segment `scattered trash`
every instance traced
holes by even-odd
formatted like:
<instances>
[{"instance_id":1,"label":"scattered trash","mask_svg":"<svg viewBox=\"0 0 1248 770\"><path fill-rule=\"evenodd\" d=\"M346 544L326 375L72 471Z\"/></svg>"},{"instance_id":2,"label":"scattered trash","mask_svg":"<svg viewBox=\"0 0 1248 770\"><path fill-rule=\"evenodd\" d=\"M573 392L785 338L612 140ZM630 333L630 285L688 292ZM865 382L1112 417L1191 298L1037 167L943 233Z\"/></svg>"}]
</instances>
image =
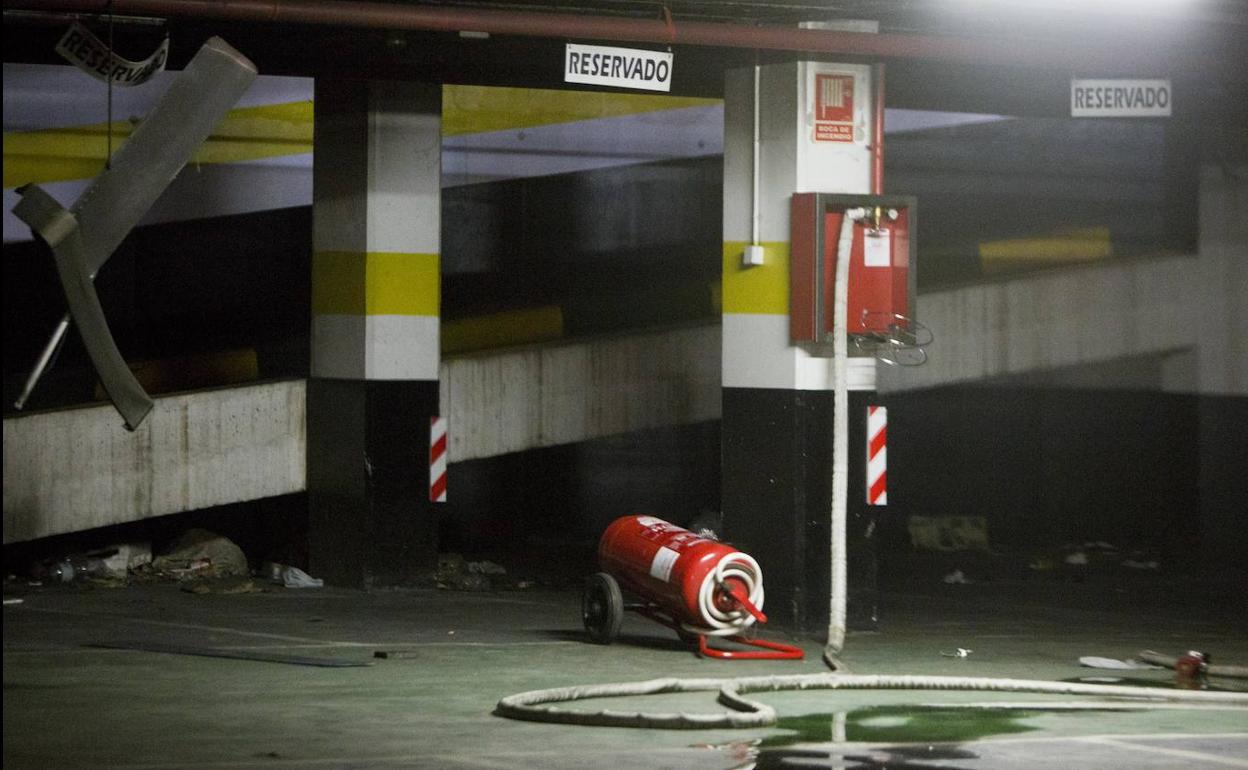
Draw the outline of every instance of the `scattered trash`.
<instances>
[{"instance_id":1,"label":"scattered trash","mask_svg":"<svg viewBox=\"0 0 1248 770\"><path fill-rule=\"evenodd\" d=\"M1046 571L1054 569L1057 565L1055 561L1051 559L1043 557L1038 557L1031 560L1028 565L1030 569L1038 571Z\"/></svg>"},{"instance_id":2,"label":"scattered trash","mask_svg":"<svg viewBox=\"0 0 1248 770\"><path fill-rule=\"evenodd\" d=\"M973 582L965 576L963 572L959 569L943 577L943 582L947 584L969 584Z\"/></svg>"},{"instance_id":3,"label":"scattered trash","mask_svg":"<svg viewBox=\"0 0 1248 770\"><path fill-rule=\"evenodd\" d=\"M952 651L948 652L942 651L941 655L945 657L967 658L972 654L973 650L959 647Z\"/></svg>"},{"instance_id":4,"label":"scattered trash","mask_svg":"<svg viewBox=\"0 0 1248 770\"><path fill-rule=\"evenodd\" d=\"M1079 657L1079 664L1085 667L1101 669L1124 670L1159 669L1163 667L1132 659L1123 660L1094 656Z\"/></svg>"},{"instance_id":5,"label":"scattered trash","mask_svg":"<svg viewBox=\"0 0 1248 770\"><path fill-rule=\"evenodd\" d=\"M457 553L444 553L439 555L438 569L436 575L436 584L438 588L466 591L486 591L492 588L490 574L501 575L506 573L505 569L491 562L465 562L463 556ZM497 568L500 572L484 572L483 565L491 565L491 568Z\"/></svg>"},{"instance_id":6,"label":"scattered trash","mask_svg":"<svg viewBox=\"0 0 1248 770\"><path fill-rule=\"evenodd\" d=\"M521 580L515 585L519 589L527 589L532 587L536 584L534 581L526 580Z\"/></svg>"},{"instance_id":7,"label":"scattered trash","mask_svg":"<svg viewBox=\"0 0 1248 770\"><path fill-rule=\"evenodd\" d=\"M24 600L21 598L7 598L3 599L3 605L15 605L24 603Z\"/></svg>"},{"instance_id":8,"label":"scattered trash","mask_svg":"<svg viewBox=\"0 0 1248 770\"><path fill-rule=\"evenodd\" d=\"M1121 561L1121 566L1132 569L1151 570L1155 570L1159 569L1159 562L1154 560L1146 561L1139 561L1131 558Z\"/></svg>"},{"instance_id":9,"label":"scattered trash","mask_svg":"<svg viewBox=\"0 0 1248 770\"><path fill-rule=\"evenodd\" d=\"M986 518L981 516L910 516L907 525L912 545L917 549L947 552L967 550L989 551L989 544Z\"/></svg>"},{"instance_id":10,"label":"scattered trash","mask_svg":"<svg viewBox=\"0 0 1248 770\"><path fill-rule=\"evenodd\" d=\"M1070 565L1081 566L1087 565L1089 561L1087 554L1082 551L1076 551L1067 555L1064 560L1065 563Z\"/></svg>"},{"instance_id":11,"label":"scattered trash","mask_svg":"<svg viewBox=\"0 0 1248 770\"><path fill-rule=\"evenodd\" d=\"M116 551L113 555L104 559L104 565L111 577L125 578L129 573L151 564L153 560L151 542L137 542L115 545L110 550Z\"/></svg>"},{"instance_id":12,"label":"scattered trash","mask_svg":"<svg viewBox=\"0 0 1248 770\"><path fill-rule=\"evenodd\" d=\"M297 567L271 562L264 562L261 567L260 574L264 575L270 582L282 585L288 588L318 588L323 587L324 583L323 579L313 578L305 572Z\"/></svg>"},{"instance_id":13,"label":"scattered trash","mask_svg":"<svg viewBox=\"0 0 1248 770\"><path fill-rule=\"evenodd\" d=\"M168 552L153 559L151 567L157 572L170 575L184 579L189 576L200 575L207 577L218 577L247 576L249 571L246 557L242 549L227 538L202 529L192 529L184 533Z\"/></svg>"},{"instance_id":14,"label":"scattered trash","mask_svg":"<svg viewBox=\"0 0 1248 770\"><path fill-rule=\"evenodd\" d=\"M35 569L37 576L49 579L53 582L67 583L84 581L88 579L111 579L115 577L114 573L106 565L105 560L94 552L90 554L75 554L65 557L54 563L37 565ZM126 577L123 570L121 578Z\"/></svg>"},{"instance_id":15,"label":"scattered trash","mask_svg":"<svg viewBox=\"0 0 1248 770\"><path fill-rule=\"evenodd\" d=\"M185 580L200 577L211 577L212 562L208 559L201 559L188 563L183 567L174 567L156 568L163 574L179 580Z\"/></svg>"},{"instance_id":16,"label":"scattered trash","mask_svg":"<svg viewBox=\"0 0 1248 770\"><path fill-rule=\"evenodd\" d=\"M285 587L290 588L319 588L324 586L324 579L313 578L301 569L291 566L285 566L282 571L282 582Z\"/></svg>"},{"instance_id":17,"label":"scattered trash","mask_svg":"<svg viewBox=\"0 0 1248 770\"><path fill-rule=\"evenodd\" d=\"M506 575L506 569L500 565L489 561L479 561L477 562L468 562L466 566L469 573L488 575Z\"/></svg>"}]
</instances>

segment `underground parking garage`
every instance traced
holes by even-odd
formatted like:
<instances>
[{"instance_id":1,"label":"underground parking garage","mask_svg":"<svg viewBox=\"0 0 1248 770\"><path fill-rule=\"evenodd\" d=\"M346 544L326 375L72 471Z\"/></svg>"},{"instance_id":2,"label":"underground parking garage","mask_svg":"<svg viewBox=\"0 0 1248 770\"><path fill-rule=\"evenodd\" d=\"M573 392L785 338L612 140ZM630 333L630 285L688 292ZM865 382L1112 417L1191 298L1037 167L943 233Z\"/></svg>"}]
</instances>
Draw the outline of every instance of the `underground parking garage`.
<instances>
[{"instance_id":1,"label":"underground parking garage","mask_svg":"<svg viewBox=\"0 0 1248 770\"><path fill-rule=\"evenodd\" d=\"M1248 362L1244 6L1228 0L1085 9L1054 1L914 5L898 3L443 4L407 2L176 3L158 0L4 2L4 755L10 767L1194 767L1244 764L1247 648Z\"/></svg>"}]
</instances>

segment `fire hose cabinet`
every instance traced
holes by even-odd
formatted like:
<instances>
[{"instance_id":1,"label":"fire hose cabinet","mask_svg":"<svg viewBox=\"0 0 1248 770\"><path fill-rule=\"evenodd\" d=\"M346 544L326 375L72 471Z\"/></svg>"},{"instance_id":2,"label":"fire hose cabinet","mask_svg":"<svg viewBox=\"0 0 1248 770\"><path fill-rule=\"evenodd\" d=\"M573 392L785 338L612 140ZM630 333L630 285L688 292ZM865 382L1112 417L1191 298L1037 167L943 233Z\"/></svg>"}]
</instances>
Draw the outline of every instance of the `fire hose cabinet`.
<instances>
[{"instance_id":1,"label":"fire hose cabinet","mask_svg":"<svg viewBox=\"0 0 1248 770\"><path fill-rule=\"evenodd\" d=\"M847 299L847 332L854 341L897 342L899 337L912 337L916 288L916 249L917 199L911 196L796 193L791 198L791 286L790 318L791 338L794 343L832 343L836 267L846 214L852 215L852 235L850 239ZM851 354L867 354L871 346L861 344L850 347Z\"/></svg>"}]
</instances>

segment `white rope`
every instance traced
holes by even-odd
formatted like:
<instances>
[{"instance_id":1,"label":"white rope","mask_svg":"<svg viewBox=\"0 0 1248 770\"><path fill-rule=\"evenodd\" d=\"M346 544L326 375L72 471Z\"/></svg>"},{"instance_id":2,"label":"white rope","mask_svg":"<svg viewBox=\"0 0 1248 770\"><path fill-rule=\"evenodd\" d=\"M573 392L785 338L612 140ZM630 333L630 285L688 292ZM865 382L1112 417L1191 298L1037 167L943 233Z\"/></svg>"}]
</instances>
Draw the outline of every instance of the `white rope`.
<instances>
[{"instance_id":1,"label":"white rope","mask_svg":"<svg viewBox=\"0 0 1248 770\"><path fill-rule=\"evenodd\" d=\"M1161 688L1058 682L1034 680L936 676L887 675L852 675L824 673L817 674L719 679L666 679L534 690L501 698L494 713L512 719L567 724L672 729L760 728L775 725L777 717L774 707L743 697L745 693L797 690L926 690L1019 692L1100 697L1127 700L1120 707L1158 708L1159 704L1200 705L1206 708L1248 709L1248 693L1174 690ZM552 705L586 699L708 691L718 691L718 702L730 710L716 713L652 713L610 710L571 710Z\"/></svg>"}]
</instances>

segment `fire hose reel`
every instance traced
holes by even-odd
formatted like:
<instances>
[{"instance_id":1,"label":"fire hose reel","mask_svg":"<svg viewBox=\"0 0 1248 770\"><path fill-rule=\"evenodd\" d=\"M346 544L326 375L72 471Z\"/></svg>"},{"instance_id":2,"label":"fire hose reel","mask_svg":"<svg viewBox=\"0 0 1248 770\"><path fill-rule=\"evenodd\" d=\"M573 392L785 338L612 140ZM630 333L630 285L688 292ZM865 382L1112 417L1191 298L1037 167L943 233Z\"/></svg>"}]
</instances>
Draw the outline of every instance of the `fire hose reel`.
<instances>
[{"instance_id":1,"label":"fire hose reel","mask_svg":"<svg viewBox=\"0 0 1248 770\"><path fill-rule=\"evenodd\" d=\"M625 516L612 523L603 534L598 548L600 571L587 579L583 596L582 619L592 641L609 645L618 635L625 610L634 611L674 630L683 640L696 641L700 655L726 659L797 659L803 657L801 648L742 636L757 623L765 623L762 572L754 558L720 541L708 538L651 516ZM745 651L710 648L707 639L711 636L762 649ZM641 602L625 603L623 590L640 598Z\"/></svg>"}]
</instances>

